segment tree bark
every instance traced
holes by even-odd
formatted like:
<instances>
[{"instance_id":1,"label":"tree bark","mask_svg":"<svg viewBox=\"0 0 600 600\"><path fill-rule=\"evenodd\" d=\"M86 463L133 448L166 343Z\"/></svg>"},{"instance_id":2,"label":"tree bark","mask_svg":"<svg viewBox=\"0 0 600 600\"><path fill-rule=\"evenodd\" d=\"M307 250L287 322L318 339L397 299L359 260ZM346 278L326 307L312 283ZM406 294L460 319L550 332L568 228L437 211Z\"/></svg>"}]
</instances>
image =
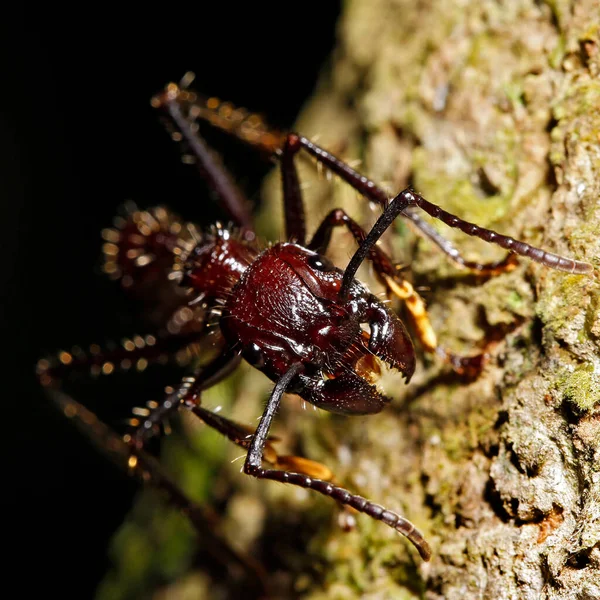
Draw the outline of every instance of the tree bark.
<instances>
[{"instance_id":1,"label":"tree bark","mask_svg":"<svg viewBox=\"0 0 600 600\"><path fill-rule=\"evenodd\" d=\"M489 332L505 326L512 331L496 344L485 372L475 383L463 384L435 361L424 357L415 378L394 407L372 418L322 419L318 425L336 440L331 452L324 450L324 433L315 433L310 455L336 468L343 482L372 499L406 514L430 538L435 554L430 564L421 563L404 541L381 525L361 518L357 533L344 534L330 521L311 542L312 560L321 564L321 580L302 578L303 598L551 599L600 598L600 327L598 274L589 277L565 274L523 261L515 271L481 283L455 268L435 248L401 228L389 245L413 251L399 257L410 265L416 283L430 288L425 294L438 336L445 346L468 354ZM395 193L410 182L421 195L466 219L554 251L597 264L600 248L600 62L599 43L600 3L590 0L567 2L434 0L424 3L402 0L348 1L339 28L339 42L329 74L299 120L298 129L349 160L362 158L360 169ZM312 206L313 227L330 207L349 204L347 186L318 181L305 193ZM493 248L443 229L468 255L490 258ZM352 198L352 211L367 221L375 216L361 199ZM340 239L341 257L347 259L352 242Z\"/></svg>"}]
</instances>

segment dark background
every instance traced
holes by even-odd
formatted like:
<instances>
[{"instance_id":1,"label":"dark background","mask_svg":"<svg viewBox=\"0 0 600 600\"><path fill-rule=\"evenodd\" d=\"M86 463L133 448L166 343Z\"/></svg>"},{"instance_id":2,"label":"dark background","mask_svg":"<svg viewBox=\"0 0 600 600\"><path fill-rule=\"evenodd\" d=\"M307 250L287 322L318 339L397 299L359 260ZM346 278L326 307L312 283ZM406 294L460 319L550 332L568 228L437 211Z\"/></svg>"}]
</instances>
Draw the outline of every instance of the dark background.
<instances>
[{"instance_id":1,"label":"dark background","mask_svg":"<svg viewBox=\"0 0 600 600\"><path fill-rule=\"evenodd\" d=\"M131 504L137 485L108 464L50 404L35 382L34 364L44 354L141 331L117 287L99 274L100 229L109 226L118 205L130 197L144 207L164 203L203 226L216 217L194 169L181 164L178 151L159 124L149 102L151 95L189 69L197 73L195 88L265 114L273 124L288 128L311 92L333 46L339 2L309 1L294 3L247 3L253 7L241 9L233 2L160 5L159 9L115 9L101 3L83 13L52 6L4 16L2 82L0 94L0 193L2 233L2 300L3 376L2 493L5 551L12 557L10 569L4 561L4 588L14 585L28 598L39 592L58 592L64 597L89 598L108 565L106 546ZM260 177L269 169L234 143L219 147L252 197L257 193ZM139 402L156 395L153 381L142 378L116 379L110 397L128 396ZM115 404L102 417L114 418Z\"/></svg>"}]
</instances>

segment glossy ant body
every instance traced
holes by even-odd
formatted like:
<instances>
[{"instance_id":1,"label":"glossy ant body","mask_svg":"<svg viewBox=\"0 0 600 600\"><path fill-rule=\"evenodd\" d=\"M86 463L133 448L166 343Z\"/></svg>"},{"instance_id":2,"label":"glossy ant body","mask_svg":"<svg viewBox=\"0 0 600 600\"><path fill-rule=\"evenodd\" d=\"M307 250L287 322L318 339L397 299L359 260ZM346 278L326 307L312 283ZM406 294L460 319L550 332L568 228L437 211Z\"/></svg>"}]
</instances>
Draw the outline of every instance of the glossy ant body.
<instances>
[{"instance_id":1,"label":"glossy ant body","mask_svg":"<svg viewBox=\"0 0 600 600\"><path fill-rule=\"evenodd\" d=\"M378 413L390 400L376 387L380 374L389 368L400 372L408 383L415 369L415 353L411 339L402 321L354 277L362 262L368 259L387 290L405 301L416 335L424 349L438 354L458 372L476 373L481 367L481 357L462 358L442 350L431 327L422 300L376 243L397 216L403 216L458 264L481 273L494 274L514 268L514 255L521 255L555 269L578 274L591 273L592 265L567 259L459 219L407 188L390 201L380 187L310 140L294 133L285 135L266 129L258 117L211 99L205 100L173 83L153 99L153 105L165 113L174 138L187 146L197 165L233 221L231 228L217 225L202 235L190 224L182 224L163 208L133 212L113 230L105 231L105 270L148 303L156 320L169 332L158 338L126 340L122 349L106 352L97 349L86 357L62 352L58 362L42 360L37 367L42 384L49 386L72 368L110 372L116 367L129 368L190 348L206 335L206 323L217 320L221 353L205 367L192 369L177 388L169 390L162 402L140 412L133 431L121 439L74 400L56 389L53 394L67 415L76 418L94 439L122 460L126 455L128 467L167 490L176 503L193 517L198 513L143 450L143 445L167 417L182 405L247 451L244 472L261 479L269 479L311 489L383 522L408 537L425 561L432 557L429 545L411 523L399 515L333 484L333 474L327 467L304 458L277 455L269 440L269 430L284 392L293 392L319 408L348 415ZM197 132L197 118L205 120L278 157L281 164L287 243L278 243L262 251L258 247L245 199ZM293 157L302 149L384 211L368 234L341 209L329 212L311 239L307 238L301 190ZM230 374L242 357L276 383L257 429L253 431L201 407L201 392ZM459 230L510 250L508 257L499 262L482 264L465 260L453 246L415 213L416 207ZM347 227L359 246L344 271L336 268L325 256L334 227Z\"/></svg>"}]
</instances>

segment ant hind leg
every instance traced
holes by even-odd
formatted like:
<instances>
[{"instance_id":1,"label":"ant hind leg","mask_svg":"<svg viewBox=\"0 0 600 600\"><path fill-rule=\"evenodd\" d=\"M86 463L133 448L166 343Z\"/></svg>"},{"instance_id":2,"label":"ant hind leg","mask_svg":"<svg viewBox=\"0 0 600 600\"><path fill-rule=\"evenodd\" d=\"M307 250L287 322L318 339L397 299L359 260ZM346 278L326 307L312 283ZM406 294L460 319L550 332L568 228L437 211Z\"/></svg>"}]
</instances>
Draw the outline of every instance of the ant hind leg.
<instances>
[{"instance_id":1,"label":"ant hind leg","mask_svg":"<svg viewBox=\"0 0 600 600\"><path fill-rule=\"evenodd\" d=\"M241 553L232 547L220 532L214 515L205 508L193 502L165 472L154 457L140 449L135 449L87 408L62 391L49 388L48 393L61 412L109 459L120 468L144 484L148 484L163 493L169 503L187 516L198 533L208 553L232 575L243 572L243 576L261 598L268 586L268 579L263 567L251 557Z\"/></svg>"}]
</instances>

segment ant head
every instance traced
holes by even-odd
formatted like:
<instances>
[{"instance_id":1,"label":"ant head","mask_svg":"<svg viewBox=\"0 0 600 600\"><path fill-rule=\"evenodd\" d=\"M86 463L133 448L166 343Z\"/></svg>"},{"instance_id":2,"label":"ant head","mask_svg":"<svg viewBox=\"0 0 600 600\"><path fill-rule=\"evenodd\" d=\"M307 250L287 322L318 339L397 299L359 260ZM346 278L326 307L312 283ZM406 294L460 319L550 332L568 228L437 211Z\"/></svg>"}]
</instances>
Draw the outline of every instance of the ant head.
<instances>
[{"instance_id":1,"label":"ant head","mask_svg":"<svg viewBox=\"0 0 600 600\"><path fill-rule=\"evenodd\" d=\"M336 267L324 256L294 244L280 244L274 248L278 259L285 261L302 281L303 286L317 302L321 304L327 323L322 323L323 318L316 315L311 318L315 324L309 331L310 342L322 350L325 355L336 355L336 361L369 383L376 384L381 374L394 370L400 372L408 383L415 369L415 354L411 339L401 320L383 304L362 284L356 280L352 282L347 297L342 297L340 293L344 272ZM336 378L336 373L327 372L328 377Z\"/></svg>"}]
</instances>

